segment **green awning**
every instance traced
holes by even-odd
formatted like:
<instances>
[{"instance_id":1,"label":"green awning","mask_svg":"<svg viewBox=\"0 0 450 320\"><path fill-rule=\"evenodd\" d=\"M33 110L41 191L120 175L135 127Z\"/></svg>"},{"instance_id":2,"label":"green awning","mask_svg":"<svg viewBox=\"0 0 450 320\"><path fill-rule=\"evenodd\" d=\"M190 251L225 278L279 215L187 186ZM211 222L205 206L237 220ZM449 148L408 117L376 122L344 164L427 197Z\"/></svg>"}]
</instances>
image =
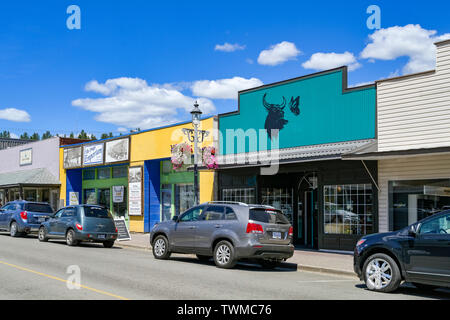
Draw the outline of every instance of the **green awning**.
<instances>
[{"instance_id":1,"label":"green awning","mask_svg":"<svg viewBox=\"0 0 450 320\"><path fill-rule=\"evenodd\" d=\"M35 169L27 170L5 173L0 174L0 187L31 186L60 186L60 181L45 168L40 169Z\"/></svg>"}]
</instances>

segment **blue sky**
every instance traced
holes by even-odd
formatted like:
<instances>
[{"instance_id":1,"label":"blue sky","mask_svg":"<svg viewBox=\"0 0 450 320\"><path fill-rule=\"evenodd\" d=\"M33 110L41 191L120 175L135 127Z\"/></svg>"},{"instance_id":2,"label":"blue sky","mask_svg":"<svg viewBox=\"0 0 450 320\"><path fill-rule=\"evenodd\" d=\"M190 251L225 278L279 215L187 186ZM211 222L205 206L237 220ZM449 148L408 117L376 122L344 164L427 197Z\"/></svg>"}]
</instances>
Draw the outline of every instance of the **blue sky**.
<instances>
[{"instance_id":1,"label":"blue sky","mask_svg":"<svg viewBox=\"0 0 450 320\"><path fill-rule=\"evenodd\" d=\"M433 68L432 42L450 37L450 3L446 1L191 1L151 1L50 0L46 1L2 1L0 7L0 130L8 130L15 134L50 131L54 133L67 134L83 129L98 136L103 132L124 132L132 128L147 128L190 119L189 111L194 98L198 98L206 113L213 114L234 111L237 107L237 90L305 75L344 62L354 67L349 76L349 85L361 84L388 77ZM69 30L66 25L68 5L77 4L81 10L81 30ZM377 4L381 10L381 30L368 30L366 21L370 15L366 13L367 6ZM226 44L237 45L237 50L225 52L214 48ZM375 32L379 37L370 38Z\"/></svg>"}]
</instances>

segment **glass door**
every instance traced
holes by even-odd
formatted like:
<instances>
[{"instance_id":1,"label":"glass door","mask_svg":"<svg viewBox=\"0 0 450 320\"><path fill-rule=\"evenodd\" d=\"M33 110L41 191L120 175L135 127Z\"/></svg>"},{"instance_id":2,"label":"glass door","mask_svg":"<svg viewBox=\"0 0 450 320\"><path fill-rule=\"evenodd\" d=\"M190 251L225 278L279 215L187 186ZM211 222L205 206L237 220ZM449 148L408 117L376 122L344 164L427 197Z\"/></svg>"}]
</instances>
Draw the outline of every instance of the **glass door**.
<instances>
[{"instance_id":1,"label":"glass door","mask_svg":"<svg viewBox=\"0 0 450 320\"><path fill-rule=\"evenodd\" d=\"M106 188L108 189L99 189L98 192L98 204L105 207L109 210L110 210L111 201L110 192L110 188Z\"/></svg>"},{"instance_id":2,"label":"glass door","mask_svg":"<svg viewBox=\"0 0 450 320\"><path fill-rule=\"evenodd\" d=\"M162 185L161 194L161 221L167 221L171 219L172 217L172 186L170 185Z\"/></svg>"}]
</instances>

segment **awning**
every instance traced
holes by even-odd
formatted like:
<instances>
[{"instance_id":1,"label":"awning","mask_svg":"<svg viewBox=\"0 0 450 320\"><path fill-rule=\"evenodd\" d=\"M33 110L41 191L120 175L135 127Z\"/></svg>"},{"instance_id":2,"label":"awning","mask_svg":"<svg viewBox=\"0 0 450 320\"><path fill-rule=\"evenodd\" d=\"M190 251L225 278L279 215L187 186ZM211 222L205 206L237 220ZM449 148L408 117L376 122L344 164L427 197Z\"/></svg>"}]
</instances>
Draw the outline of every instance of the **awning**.
<instances>
[{"instance_id":1,"label":"awning","mask_svg":"<svg viewBox=\"0 0 450 320\"><path fill-rule=\"evenodd\" d=\"M60 184L59 180L46 169L42 168L40 169L35 169L27 170L5 173L0 174L0 188L10 187L27 186L59 186Z\"/></svg>"},{"instance_id":2,"label":"awning","mask_svg":"<svg viewBox=\"0 0 450 320\"><path fill-rule=\"evenodd\" d=\"M352 151L374 143L374 139L369 139L367 140L358 140L342 142L323 144L280 149L269 151L268 152L264 151L244 153L225 155L218 155L217 157L219 169L223 169L243 167L268 166L277 159L279 164L297 163L315 161L341 159L341 156Z\"/></svg>"},{"instance_id":3,"label":"awning","mask_svg":"<svg viewBox=\"0 0 450 320\"><path fill-rule=\"evenodd\" d=\"M376 160L393 159L407 157L413 157L431 155L450 154L450 147L423 148L417 149L410 149L390 151L378 151L378 144L376 140L370 144L346 153L342 155L342 160Z\"/></svg>"}]
</instances>

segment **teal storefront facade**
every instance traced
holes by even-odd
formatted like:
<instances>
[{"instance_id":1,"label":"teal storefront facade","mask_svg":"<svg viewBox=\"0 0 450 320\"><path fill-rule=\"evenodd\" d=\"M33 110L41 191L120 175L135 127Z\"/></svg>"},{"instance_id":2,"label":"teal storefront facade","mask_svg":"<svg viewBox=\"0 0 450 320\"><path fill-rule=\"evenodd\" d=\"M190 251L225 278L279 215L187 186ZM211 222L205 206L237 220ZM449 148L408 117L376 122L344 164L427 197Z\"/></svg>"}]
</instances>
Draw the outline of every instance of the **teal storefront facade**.
<instances>
[{"instance_id":1,"label":"teal storefront facade","mask_svg":"<svg viewBox=\"0 0 450 320\"><path fill-rule=\"evenodd\" d=\"M342 67L239 92L239 105L237 111L219 115L219 130L220 142L218 196L220 200L267 204L281 209L289 218L294 227L295 243L306 247L350 251L361 236L377 231L377 194L376 190L377 164L373 161L341 161L341 155L372 144L376 138L376 89L375 84L347 89L347 67Z\"/></svg>"}]
</instances>

